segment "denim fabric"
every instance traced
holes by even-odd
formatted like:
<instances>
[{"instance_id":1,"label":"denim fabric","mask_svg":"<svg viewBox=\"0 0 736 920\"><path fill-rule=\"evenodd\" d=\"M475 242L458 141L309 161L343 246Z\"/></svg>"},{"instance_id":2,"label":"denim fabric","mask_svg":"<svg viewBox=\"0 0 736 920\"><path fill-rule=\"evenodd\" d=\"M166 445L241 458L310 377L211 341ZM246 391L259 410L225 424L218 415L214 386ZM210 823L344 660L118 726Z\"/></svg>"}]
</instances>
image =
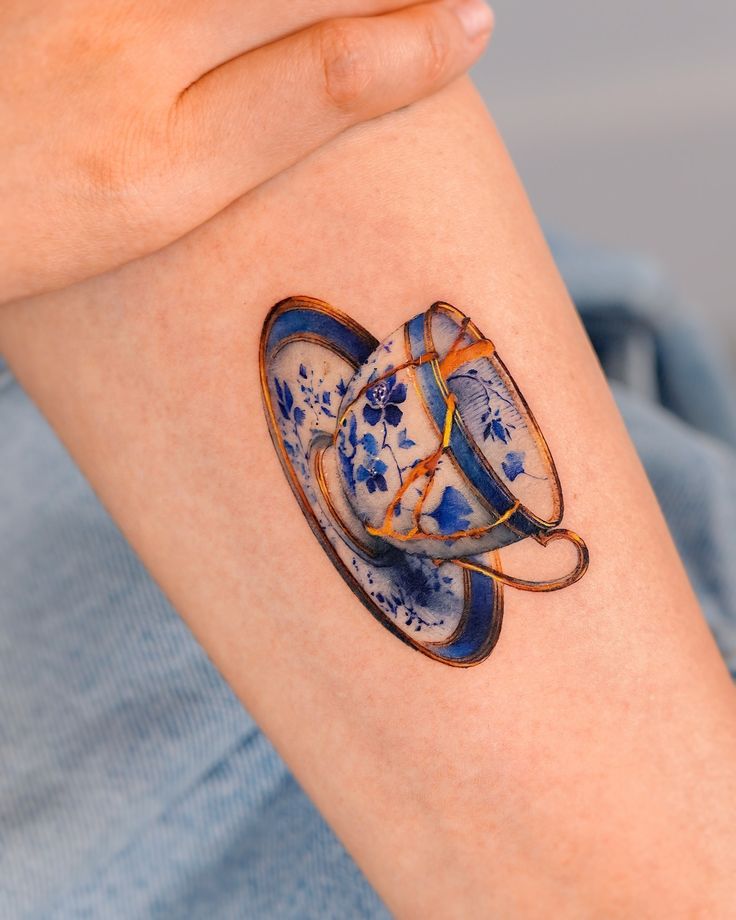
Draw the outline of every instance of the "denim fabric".
<instances>
[{"instance_id":1,"label":"denim fabric","mask_svg":"<svg viewBox=\"0 0 736 920\"><path fill-rule=\"evenodd\" d=\"M380 918L388 916L376 895L150 579L50 431L11 376L0 368L0 918L205 918ZM670 292L647 264L556 239L552 245L606 370L726 660L736 668L736 414L726 366L698 323L677 312Z\"/></svg>"}]
</instances>

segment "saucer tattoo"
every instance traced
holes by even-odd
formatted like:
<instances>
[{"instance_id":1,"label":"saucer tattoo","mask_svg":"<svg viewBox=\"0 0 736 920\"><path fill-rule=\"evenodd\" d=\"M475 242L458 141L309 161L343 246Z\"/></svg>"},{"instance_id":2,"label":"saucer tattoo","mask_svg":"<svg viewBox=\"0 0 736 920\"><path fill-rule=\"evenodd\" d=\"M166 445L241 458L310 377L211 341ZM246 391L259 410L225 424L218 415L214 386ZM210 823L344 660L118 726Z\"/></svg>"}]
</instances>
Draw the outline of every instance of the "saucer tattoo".
<instances>
[{"instance_id":1,"label":"saucer tattoo","mask_svg":"<svg viewBox=\"0 0 736 920\"><path fill-rule=\"evenodd\" d=\"M559 526L563 516L562 488L549 448L524 398L492 344L460 310L440 301L411 319L381 343L352 319L323 301L299 295L277 303L266 318L260 342L260 369L263 399L272 440L301 509L338 571L372 614L396 636L424 654L446 664L467 667L487 659L499 637L503 613L503 586L537 592L558 590L579 581L588 567L588 550L580 535ZM501 550L522 540L542 548L557 540L569 543L575 559L569 571L553 579L535 580L509 574L502 567Z\"/></svg>"}]
</instances>

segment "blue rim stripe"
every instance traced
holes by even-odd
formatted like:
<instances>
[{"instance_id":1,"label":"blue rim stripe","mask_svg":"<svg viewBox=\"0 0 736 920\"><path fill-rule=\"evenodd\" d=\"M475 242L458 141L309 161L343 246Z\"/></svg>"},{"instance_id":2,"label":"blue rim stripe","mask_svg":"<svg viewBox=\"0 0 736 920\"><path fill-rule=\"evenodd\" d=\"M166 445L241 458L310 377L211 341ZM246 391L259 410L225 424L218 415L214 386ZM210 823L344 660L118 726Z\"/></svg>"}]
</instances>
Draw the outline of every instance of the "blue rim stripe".
<instances>
[{"instance_id":1,"label":"blue rim stripe","mask_svg":"<svg viewBox=\"0 0 736 920\"><path fill-rule=\"evenodd\" d=\"M471 601L462 632L452 643L446 646L431 647L434 654L441 658L451 661L472 661L481 649L487 649L489 642L489 636L493 635L492 644L495 644L501 624L502 610L495 610L495 592L503 590L492 579L475 572L471 572L470 585Z\"/></svg>"},{"instance_id":2,"label":"blue rim stripe","mask_svg":"<svg viewBox=\"0 0 736 920\"><path fill-rule=\"evenodd\" d=\"M274 350L285 339L292 335L307 334L318 335L335 345L356 363L364 362L375 347L349 326L341 322L338 318L317 310L304 307L285 311L276 317L270 329L266 349L266 358L270 359Z\"/></svg>"}]
</instances>

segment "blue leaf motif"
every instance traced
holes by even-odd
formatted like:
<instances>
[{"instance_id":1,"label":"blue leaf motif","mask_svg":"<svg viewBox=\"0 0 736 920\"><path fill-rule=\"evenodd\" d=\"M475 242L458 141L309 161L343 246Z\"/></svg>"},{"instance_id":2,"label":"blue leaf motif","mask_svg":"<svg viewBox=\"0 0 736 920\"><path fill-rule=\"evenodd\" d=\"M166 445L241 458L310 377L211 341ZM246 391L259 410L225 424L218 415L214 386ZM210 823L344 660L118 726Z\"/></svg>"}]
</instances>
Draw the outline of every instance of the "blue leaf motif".
<instances>
[{"instance_id":1,"label":"blue leaf motif","mask_svg":"<svg viewBox=\"0 0 736 920\"><path fill-rule=\"evenodd\" d=\"M405 449L415 446L416 442L407 436L407 429L405 428L399 432L398 439L398 447Z\"/></svg>"},{"instance_id":2,"label":"blue leaf motif","mask_svg":"<svg viewBox=\"0 0 736 920\"><path fill-rule=\"evenodd\" d=\"M307 379L307 371L304 365L305 364L300 364L299 370L299 374L302 378Z\"/></svg>"},{"instance_id":3,"label":"blue leaf motif","mask_svg":"<svg viewBox=\"0 0 736 920\"><path fill-rule=\"evenodd\" d=\"M525 472L524 465L525 452L521 451L509 451L506 455L501 465L505 475L510 481L514 481L516 477Z\"/></svg>"},{"instance_id":4,"label":"blue leaf motif","mask_svg":"<svg viewBox=\"0 0 736 920\"><path fill-rule=\"evenodd\" d=\"M494 418L491 423L494 435L500 439L503 443L507 443L507 437L508 431L504 426L500 418Z\"/></svg>"},{"instance_id":5,"label":"blue leaf motif","mask_svg":"<svg viewBox=\"0 0 736 920\"><path fill-rule=\"evenodd\" d=\"M352 414L349 421L348 430L348 441L352 447L357 447L357 420L355 414Z\"/></svg>"},{"instance_id":6,"label":"blue leaf motif","mask_svg":"<svg viewBox=\"0 0 736 920\"><path fill-rule=\"evenodd\" d=\"M384 408L384 417L386 422L393 427L397 427L402 418L402 410L392 403Z\"/></svg>"},{"instance_id":7,"label":"blue leaf motif","mask_svg":"<svg viewBox=\"0 0 736 920\"><path fill-rule=\"evenodd\" d=\"M497 439L506 444L511 438L511 433L510 428L515 427L505 425L500 415L499 410L495 410L494 415L486 425L483 432L483 439L487 440L490 436L493 441ZM481 420L484 420L488 417L488 413L484 413Z\"/></svg>"},{"instance_id":8,"label":"blue leaf motif","mask_svg":"<svg viewBox=\"0 0 736 920\"><path fill-rule=\"evenodd\" d=\"M357 421L355 415L351 414L348 422L344 422L339 434L340 446L338 453L340 463L345 479L352 494L356 494L356 484L354 472L354 464L358 440L357 435Z\"/></svg>"},{"instance_id":9,"label":"blue leaf motif","mask_svg":"<svg viewBox=\"0 0 736 920\"><path fill-rule=\"evenodd\" d=\"M467 516L472 512L472 508L459 490L452 486L445 486L439 505L432 511L427 514L437 522L440 534L449 534L468 529L470 525L470 521Z\"/></svg>"},{"instance_id":10,"label":"blue leaf motif","mask_svg":"<svg viewBox=\"0 0 736 920\"><path fill-rule=\"evenodd\" d=\"M301 407L296 407L294 410L294 419L296 424L300 425L304 422L306 415L304 411Z\"/></svg>"},{"instance_id":11,"label":"blue leaf motif","mask_svg":"<svg viewBox=\"0 0 736 920\"><path fill-rule=\"evenodd\" d=\"M290 414L284 402L284 391L277 377L274 377L274 382L277 394L277 404L283 418L289 421Z\"/></svg>"},{"instance_id":12,"label":"blue leaf motif","mask_svg":"<svg viewBox=\"0 0 736 920\"><path fill-rule=\"evenodd\" d=\"M284 381L283 385L283 389L284 405L287 411L287 414L290 413L293 406L294 401L292 393L289 387L288 382Z\"/></svg>"}]
</instances>

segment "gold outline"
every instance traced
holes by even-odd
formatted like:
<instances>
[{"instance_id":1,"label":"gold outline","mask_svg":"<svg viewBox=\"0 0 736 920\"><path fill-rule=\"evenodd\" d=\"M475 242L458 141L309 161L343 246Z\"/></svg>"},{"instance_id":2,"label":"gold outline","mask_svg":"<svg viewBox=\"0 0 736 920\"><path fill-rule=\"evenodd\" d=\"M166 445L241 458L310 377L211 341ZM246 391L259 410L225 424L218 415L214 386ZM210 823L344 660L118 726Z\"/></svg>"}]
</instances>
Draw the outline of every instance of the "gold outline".
<instances>
[{"instance_id":1,"label":"gold outline","mask_svg":"<svg viewBox=\"0 0 736 920\"><path fill-rule=\"evenodd\" d=\"M561 521L564 515L564 503L560 479L549 448L539 425L515 380L494 348L494 356L507 380L504 381L514 396L518 398L527 415L530 430L538 446L548 461L550 471L553 477L555 514L549 521L541 518L520 502L519 510L542 528L556 527ZM441 311L462 325L466 319L465 328L476 340L484 338L475 324L461 310L443 301L437 301L431 305L424 315L424 335L425 351L437 353L431 332L431 313ZM517 498L500 478L483 453L478 449L465 424L459 409L455 417L458 425L465 433L467 441L485 468L512 501ZM438 385L446 401L450 393L440 369L440 362L432 361L432 368ZM529 535L519 531L509 523L509 527L525 537Z\"/></svg>"},{"instance_id":2,"label":"gold outline","mask_svg":"<svg viewBox=\"0 0 736 920\"><path fill-rule=\"evenodd\" d=\"M434 360L438 357L436 353L422 355L415 359L411 358L400 364L385 371L377 377L366 382L355 395L351 401L341 412L340 416L337 421L337 430L342 425L347 415L353 408L356 402L370 389L378 383L391 377L402 371L419 366Z\"/></svg>"},{"instance_id":3,"label":"gold outline","mask_svg":"<svg viewBox=\"0 0 736 920\"><path fill-rule=\"evenodd\" d=\"M576 532L560 528L539 536L536 540L544 546L559 539L568 539L575 545L578 556L578 560L574 569L566 575L554 580L543 582L536 582L511 576L501 570L473 562L466 558L457 558L446 560L435 560L435 562L449 561L467 570L476 572L492 579L498 583L520 590L532 592L550 592L563 589L570 586L580 580L588 570L589 564L589 552L584 541Z\"/></svg>"},{"instance_id":4,"label":"gold outline","mask_svg":"<svg viewBox=\"0 0 736 920\"><path fill-rule=\"evenodd\" d=\"M361 542L353 533L340 515L331 498L324 473L323 460L325 450L330 446L334 446L329 435L325 433L325 438L329 439L329 443L316 445L313 450L314 458L313 462L315 476L321 494L326 503L329 515L342 531L349 542L357 547L359 552L372 559L379 559L372 548Z\"/></svg>"},{"instance_id":5,"label":"gold outline","mask_svg":"<svg viewBox=\"0 0 736 920\"><path fill-rule=\"evenodd\" d=\"M461 468L449 445L452 425L456 417L455 400L444 385L440 385L446 405L445 421L441 431L437 425L429 409L416 376L416 368L430 362L436 377L435 367L439 367L446 359L440 359L435 348L413 359L407 321L403 327L405 354L404 361L363 386L341 414L333 440L336 444L337 432L361 395L377 382L403 370L407 371L416 395L440 441L440 447L423 462L439 455L448 456L459 477L472 490L479 502L495 519L486 525L450 534L435 534L420 530L418 522L417 505L414 510L414 528L405 533L395 530L392 525L394 510L406 490L417 478L406 481L390 502L381 527L374 527L366 523L364 525L368 533L379 538L402 543L428 541L443 542L479 538L503 524L507 524L509 530L523 537L528 536L512 526L510 519L521 506L520 501L510 494L512 502L509 508L501 514L475 486ZM462 314L461 329L447 354L455 348L472 322L468 316ZM433 484L433 477L429 474L424 474L430 479L417 503L421 509ZM480 336L469 348L481 343L495 354L495 347L491 341ZM472 334L478 331L473 327Z\"/></svg>"},{"instance_id":6,"label":"gold outline","mask_svg":"<svg viewBox=\"0 0 736 920\"><path fill-rule=\"evenodd\" d=\"M489 514L499 516L498 511L481 491L467 476L461 466L450 445L445 449L444 456L448 457L458 476L466 483L478 502ZM431 426L440 438L442 433L437 425L424 397L414 368L410 368L408 373L411 380L417 397ZM408 328L409 323L407 321L404 325L404 334L406 354L411 357L411 346ZM516 528L508 520L504 522L509 530L523 538L530 536ZM468 326L472 326L475 332L480 335L471 319L463 314L463 334ZM518 510L518 506L514 506L514 510Z\"/></svg>"},{"instance_id":7,"label":"gold outline","mask_svg":"<svg viewBox=\"0 0 736 920\"><path fill-rule=\"evenodd\" d=\"M271 354L271 361L275 358L283 348L290 344L297 342L308 342L322 346L327 348L347 363L352 365L352 361L347 353L345 352L336 345L323 337L314 333L293 333L280 341Z\"/></svg>"}]
</instances>

